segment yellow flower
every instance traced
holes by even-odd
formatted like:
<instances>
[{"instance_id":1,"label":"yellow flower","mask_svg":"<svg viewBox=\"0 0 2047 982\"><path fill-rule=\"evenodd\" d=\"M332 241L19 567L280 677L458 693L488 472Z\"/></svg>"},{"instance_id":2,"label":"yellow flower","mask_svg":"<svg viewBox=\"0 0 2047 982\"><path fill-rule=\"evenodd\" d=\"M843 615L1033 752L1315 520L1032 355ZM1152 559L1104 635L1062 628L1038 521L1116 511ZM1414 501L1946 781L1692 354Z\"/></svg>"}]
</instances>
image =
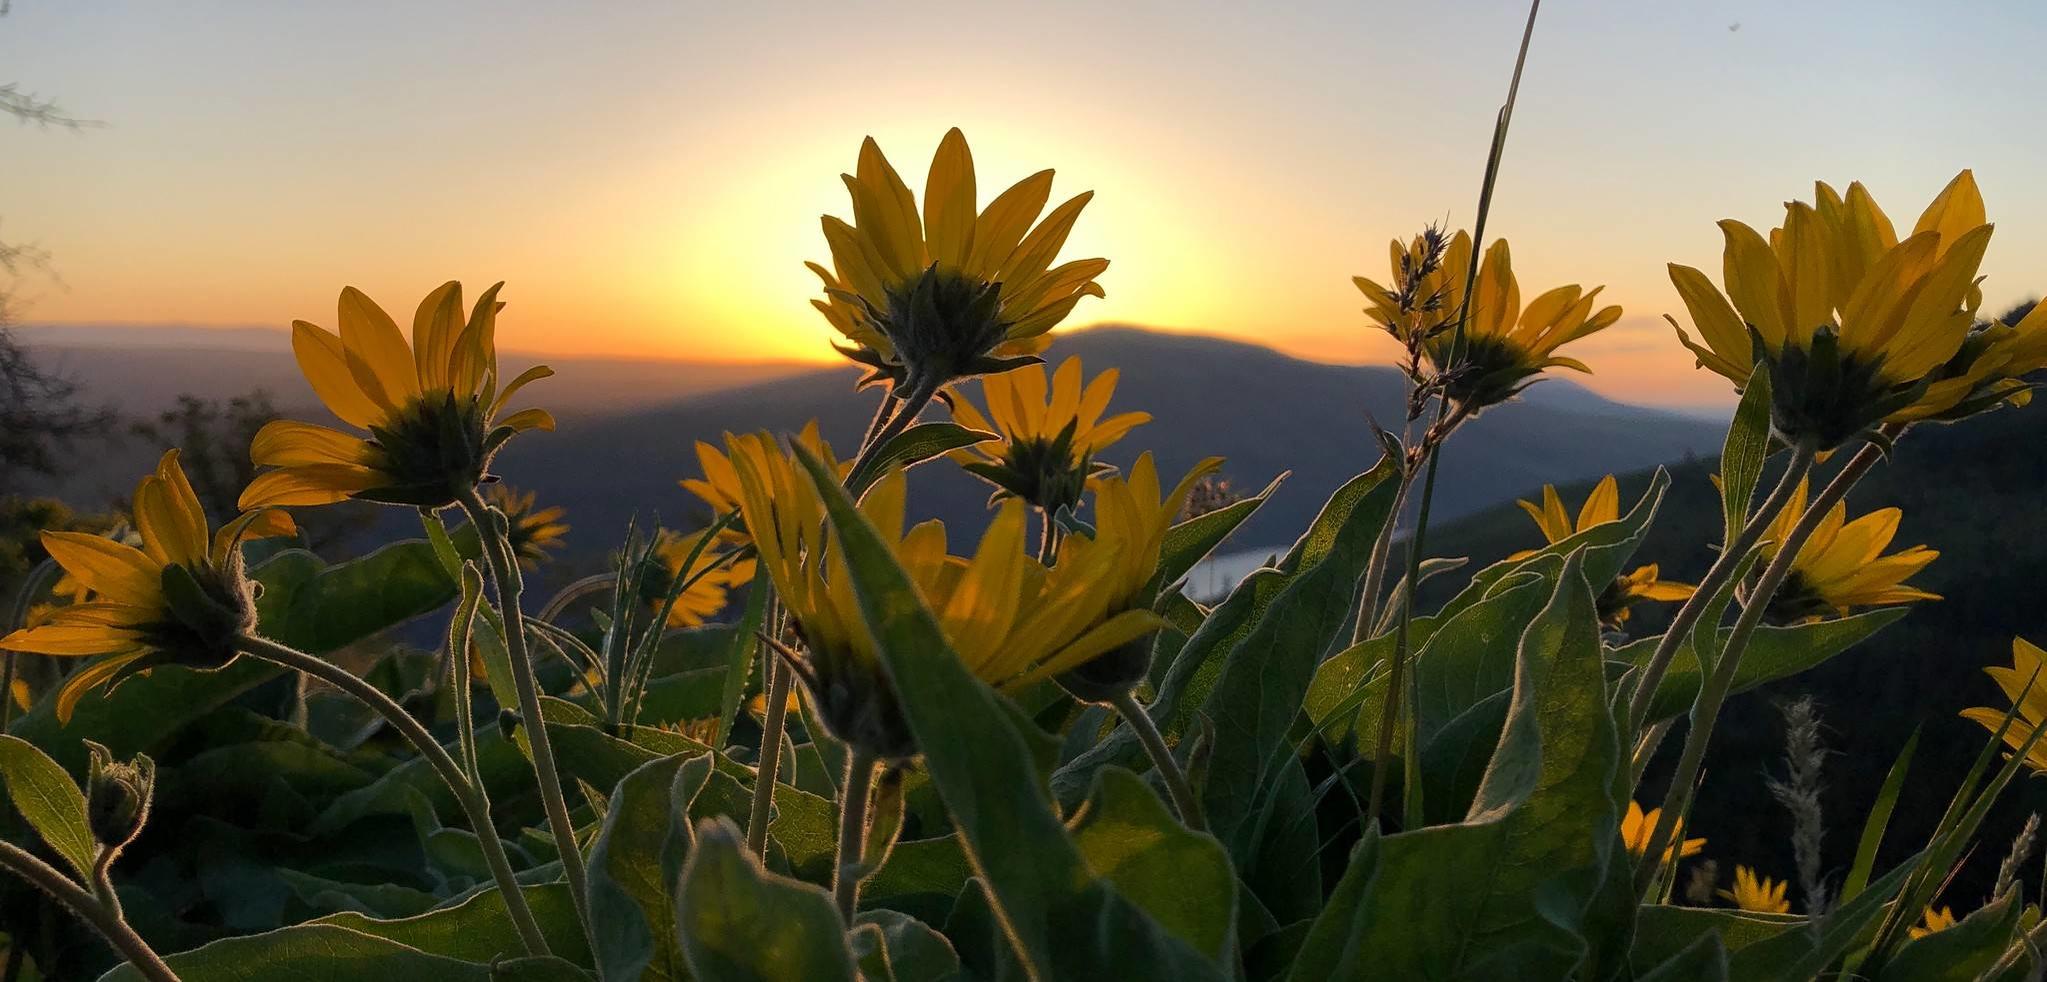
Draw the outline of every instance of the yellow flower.
<instances>
[{"instance_id":1,"label":"yellow flower","mask_svg":"<svg viewBox=\"0 0 2047 982\"><path fill-rule=\"evenodd\" d=\"M1134 464L1127 477L1106 474L1089 482L1094 494L1094 534L1071 534L1060 542L1053 575L1099 563L1108 569L1096 592L1088 597L1086 612L1113 618L1151 610L1161 584L1155 584L1165 536L1197 484L1222 466L1222 457L1205 458L1161 498L1159 478L1152 455L1146 451ZM1112 649L1106 649L1073 664L1057 678L1060 685L1077 698L1091 702L1107 702L1128 691L1148 674L1152 656L1147 631ZM1078 574L1092 580L1094 573Z\"/></svg>"},{"instance_id":2,"label":"yellow flower","mask_svg":"<svg viewBox=\"0 0 2047 982\"><path fill-rule=\"evenodd\" d=\"M677 597L666 624L673 629L699 626L724 609L729 591L752 581L755 569L754 559L741 559L725 562L725 551L715 542L698 550L705 531L683 534L660 530L654 548L654 554L664 568L661 582L648 584L649 601L657 604L665 602L668 591L678 577L689 583Z\"/></svg>"},{"instance_id":3,"label":"yellow flower","mask_svg":"<svg viewBox=\"0 0 2047 982\"><path fill-rule=\"evenodd\" d=\"M506 515L512 549L521 566L529 570L537 570L540 564L550 558L549 553L561 546L570 526L562 522L565 510L561 505L535 509L535 492L527 491L522 494L501 483L488 486L485 496L489 503Z\"/></svg>"},{"instance_id":4,"label":"yellow flower","mask_svg":"<svg viewBox=\"0 0 2047 982\"><path fill-rule=\"evenodd\" d=\"M301 421L277 420L265 425L251 442L254 463L278 468L258 476L242 494L240 507L322 505L353 498L431 508L448 505L480 483L495 452L512 436L527 429L551 430L555 422L545 410L529 409L498 418L510 397L529 382L552 375L551 369L538 365L500 387L494 339L499 284L487 289L464 324L460 284L450 281L429 294L417 309L410 344L387 313L354 287L343 289L338 303L339 336L304 321L293 322L293 346L301 371L325 406L342 421L370 433L365 437Z\"/></svg>"},{"instance_id":5,"label":"yellow flower","mask_svg":"<svg viewBox=\"0 0 2047 982\"><path fill-rule=\"evenodd\" d=\"M1657 823L1661 817L1661 808L1645 810L1637 803L1631 800L1621 822L1620 834L1628 850L1638 858L1646 852ZM1663 862L1667 865L1673 858L1673 851L1678 851L1678 858L1689 858L1702 851L1707 842L1705 838L1684 839L1684 822L1680 819L1672 834L1673 844L1665 847Z\"/></svg>"},{"instance_id":6,"label":"yellow flower","mask_svg":"<svg viewBox=\"0 0 2047 982\"><path fill-rule=\"evenodd\" d=\"M982 395L989 409L985 416L964 396L955 397L952 409L955 421L968 428L999 433L1003 439L956 451L953 456L970 471L996 485L999 495L1013 495L1054 515L1061 507L1077 508L1087 478L1105 465L1096 464L1094 456L1152 417L1147 413L1132 412L1103 417L1119 377L1116 369L1105 370L1084 386L1081 359L1069 356L1053 374L1049 394L1043 366L1033 365L981 379Z\"/></svg>"},{"instance_id":7,"label":"yellow flower","mask_svg":"<svg viewBox=\"0 0 2047 982\"><path fill-rule=\"evenodd\" d=\"M949 555L944 524L928 520L904 531L906 480L899 470L882 477L859 503L860 512L874 525L933 614L954 652L978 678L1012 692L1156 630L1163 620L1146 610L1101 617L1115 567L1109 554L1049 571L1024 552L1025 505L1014 499L1002 505L971 559ZM741 508L761 559L808 652L794 664L825 724L838 736L886 759L905 759L916 752L855 596L842 547L830 542L822 498L806 472L767 434L727 436L728 453L742 486Z\"/></svg>"},{"instance_id":8,"label":"yellow flower","mask_svg":"<svg viewBox=\"0 0 2047 982\"><path fill-rule=\"evenodd\" d=\"M1109 265L1103 258L1052 265L1092 191L1071 198L1038 221L1048 199L1054 172L1043 170L1012 186L978 213L973 158L963 134L955 127L943 139L929 169L922 208L871 137L862 144L856 175L842 175L852 197L854 224L826 215L822 222L834 269L807 264L821 279L828 297L812 302L853 345L840 351L874 370L868 381L886 379L934 389L954 379L1013 368L1019 362L1002 356L1034 353L1045 333L1066 317L1083 297L1104 295L1095 280Z\"/></svg>"},{"instance_id":9,"label":"yellow flower","mask_svg":"<svg viewBox=\"0 0 2047 982\"><path fill-rule=\"evenodd\" d=\"M1948 413L1988 382L1995 382L2018 349L1987 343L1968 348L1981 295L1976 274L1992 234L1972 173L1964 169L1928 207L1907 239L1899 241L1889 220L1860 183L1851 184L1845 199L1825 183L1816 184L1816 203L1788 202L1784 224L1766 236L1739 221L1723 220L1725 294L1697 269L1672 263L1668 270L1704 344L1697 343L1669 317L1700 366L1744 384L1756 356L1771 362L1775 421L1780 433L1828 449L1880 422L1905 422ZM2034 344L2046 320L2024 332Z\"/></svg>"},{"instance_id":10,"label":"yellow flower","mask_svg":"<svg viewBox=\"0 0 2047 982\"><path fill-rule=\"evenodd\" d=\"M239 546L244 539L294 533L290 517L276 510L248 511L209 537L207 519L173 449L163 455L154 473L141 480L134 495L135 522L143 543L139 549L92 534L46 530L41 539L48 553L98 599L58 609L42 624L0 637L0 648L52 656L107 656L68 677L56 697L58 719L67 722L78 700L90 690L166 663L205 669L220 668L235 656L234 639L255 626L252 588L244 576Z\"/></svg>"},{"instance_id":11,"label":"yellow flower","mask_svg":"<svg viewBox=\"0 0 2047 982\"><path fill-rule=\"evenodd\" d=\"M1462 349L1456 350L1455 322L1473 251L1469 235L1461 230L1451 239L1439 268L1417 288L1425 296L1441 295L1440 306L1427 311L1418 325L1413 311L1401 311L1401 299L1392 291L1360 276L1353 279L1372 304L1367 309L1373 318L1404 341L1413 330L1425 332L1419 343L1444 383L1446 394L1473 413L1512 397L1548 367L1562 367L1588 373L1590 369L1579 360L1554 354L1563 345L1610 327L1623 313L1618 306L1594 307L1602 286L1586 291L1579 285L1564 285L1540 294L1523 306L1506 240L1497 240L1485 253L1466 317ZM1414 251L1394 245L1396 290L1404 289L1398 278L1405 257L1411 267Z\"/></svg>"},{"instance_id":12,"label":"yellow flower","mask_svg":"<svg viewBox=\"0 0 2047 982\"><path fill-rule=\"evenodd\" d=\"M1719 895L1734 902L1739 909L1752 912L1782 914L1789 913L1790 907L1787 897L1788 882L1775 880L1765 876L1760 876L1748 867L1737 864L1735 871L1735 885L1733 890L1719 890Z\"/></svg>"},{"instance_id":13,"label":"yellow flower","mask_svg":"<svg viewBox=\"0 0 2047 982\"><path fill-rule=\"evenodd\" d=\"M703 501L713 512L714 517L722 517L739 510L743 491L737 471L724 451L705 441L699 440L695 443L695 451L703 477L679 480L680 486ZM801 430L794 440L825 462L843 479L849 470L851 461L839 462L828 443L821 438L818 420L812 418ZM734 546L750 541L743 525L728 526L720 534L721 539Z\"/></svg>"},{"instance_id":14,"label":"yellow flower","mask_svg":"<svg viewBox=\"0 0 2047 982\"><path fill-rule=\"evenodd\" d=\"M1532 517L1548 543L1553 545L1598 525L1619 520L1619 499L1616 479L1609 474L1598 483L1579 509L1575 524L1552 485L1544 485L1542 505L1522 499L1516 503ZM1647 564L1613 580L1598 599L1598 611L1601 622L1615 628L1624 625L1631 615L1630 607L1640 601L1674 602L1689 599L1695 588L1687 584L1661 580L1659 564ZM1523 550L1507 557L1511 561L1534 556L1537 550Z\"/></svg>"},{"instance_id":15,"label":"yellow flower","mask_svg":"<svg viewBox=\"0 0 2047 982\"><path fill-rule=\"evenodd\" d=\"M1830 614L1845 615L1852 607L1882 605L1941 599L1938 595L1907 585L1903 582L1922 570L1940 554L1920 544L1889 555L1882 554L1896 534L1903 513L1896 507L1881 509L1847 522L1845 502L1836 502L1801 549L1786 580L1771 601L1765 616L1773 623L1797 623ZM1765 563L1775 554L1777 544L1785 541L1805 511L1808 483L1802 481L1767 533L1760 549Z\"/></svg>"},{"instance_id":16,"label":"yellow flower","mask_svg":"<svg viewBox=\"0 0 2047 982\"><path fill-rule=\"evenodd\" d=\"M1921 924L1908 927L1908 934L1913 940L1951 928L1958 922L1950 907L1944 906L1937 910L1929 905L1925 910Z\"/></svg>"},{"instance_id":17,"label":"yellow flower","mask_svg":"<svg viewBox=\"0 0 2047 982\"><path fill-rule=\"evenodd\" d=\"M1984 669L2003 692L2007 701L2017 709L2003 736L2004 742L2015 751L2025 746L2047 715L2047 673L2040 672L2046 652L2022 638L2015 638L2012 645L2013 663L2011 668L1991 667ZM1994 733L2003 725L2007 711L1984 707L1973 707L1960 712L1962 717L1977 722ZM2028 750L2026 764L2036 771L2047 771L2047 739Z\"/></svg>"}]
</instances>

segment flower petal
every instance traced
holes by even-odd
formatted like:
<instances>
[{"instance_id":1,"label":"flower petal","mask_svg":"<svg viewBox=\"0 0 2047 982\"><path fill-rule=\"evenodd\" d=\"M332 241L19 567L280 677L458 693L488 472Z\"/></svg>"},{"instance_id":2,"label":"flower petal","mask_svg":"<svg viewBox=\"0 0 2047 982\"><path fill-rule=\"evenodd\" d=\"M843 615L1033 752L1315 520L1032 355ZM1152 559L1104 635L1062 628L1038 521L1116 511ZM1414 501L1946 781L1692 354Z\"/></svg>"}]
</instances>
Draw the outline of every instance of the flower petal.
<instances>
[{"instance_id":1,"label":"flower petal","mask_svg":"<svg viewBox=\"0 0 2047 982\"><path fill-rule=\"evenodd\" d=\"M149 608L161 607L163 600L161 583L162 565L139 550L103 537L79 532L46 531L41 534L41 542L54 560L89 589L114 602Z\"/></svg>"}]
</instances>

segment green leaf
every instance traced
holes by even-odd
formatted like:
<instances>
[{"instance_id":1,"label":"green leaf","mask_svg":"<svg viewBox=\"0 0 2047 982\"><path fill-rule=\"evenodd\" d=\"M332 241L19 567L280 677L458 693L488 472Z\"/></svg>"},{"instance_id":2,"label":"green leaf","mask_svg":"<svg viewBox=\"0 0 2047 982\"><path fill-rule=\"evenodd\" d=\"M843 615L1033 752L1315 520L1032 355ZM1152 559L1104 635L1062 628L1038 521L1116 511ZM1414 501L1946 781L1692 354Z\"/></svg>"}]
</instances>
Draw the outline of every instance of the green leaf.
<instances>
[{"instance_id":1,"label":"green leaf","mask_svg":"<svg viewBox=\"0 0 2047 982\"><path fill-rule=\"evenodd\" d=\"M1886 965L1882 976L1885 982L1971 982L1997 963L2014 940L2023 910L2016 888L2007 891L2003 897L1972 912L1950 928L1907 941Z\"/></svg>"},{"instance_id":2,"label":"green leaf","mask_svg":"<svg viewBox=\"0 0 2047 982\"><path fill-rule=\"evenodd\" d=\"M596 966L601 977L610 979L684 980L687 976L683 954L672 926L676 918L674 898L690 835L686 809L711 774L711 757L707 753L694 756L675 755L650 761L623 777L609 798L609 807L589 856L589 883Z\"/></svg>"},{"instance_id":3,"label":"green leaf","mask_svg":"<svg viewBox=\"0 0 2047 982\"><path fill-rule=\"evenodd\" d=\"M358 934L461 960L486 964L498 959L520 956L524 949L500 893L491 886L478 890L460 902L408 918L380 919L352 912L329 915L309 924L340 928ZM527 885L521 889L552 953L579 964L590 964L590 954L565 883ZM388 980L411 976L385 976Z\"/></svg>"},{"instance_id":4,"label":"green leaf","mask_svg":"<svg viewBox=\"0 0 2047 982\"><path fill-rule=\"evenodd\" d=\"M1676 955L1638 976L1638 982L1725 982L1728 978L1728 959L1726 950L1717 934L1705 933Z\"/></svg>"},{"instance_id":5,"label":"green leaf","mask_svg":"<svg viewBox=\"0 0 2047 982\"><path fill-rule=\"evenodd\" d=\"M1734 543L1747 523L1749 508L1770 448L1771 434L1771 378L1767 361L1758 360L1746 384L1731 421L1720 460L1721 490L1724 522L1723 543Z\"/></svg>"},{"instance_id":6,"label":"green leaf","mask_svg":"<svg viewBox=\"0 0 2047 982\"><path fill-rule=\"evenodd\" d=\"M1801 673L1849 649L1908 613L1906 606L1870 610L1847 617L1786 626L1757 627L1736 670L1729 695L1738 694L1767 683ZM1651 721L1672 717L1689 710L1698 693L1701 675L1698 659L1673 658L1651 702L1647 719ZM1610 653L1611 659L1637 669L1648 662L1659 640L1658 636L1640 639ZM1733 628L1720 628L1717 645L1723 648Z\"/></svg>"},{"instance_id":7,"label":"green leaf","mask_svg":"<svg viewBox=\"0 0 2047 982\"><path fill-rule=\"evenodd\" d=\"M971 861L982 876L1017 954L1041 974L1054 978L1094 971L1130 978L1207 978L1220 974L1184 944L1166 934L1105 882L1090 879L1079 851L1054 812L1038 775L1040 751L1056 751L1056 744L1040 734L1030 738L1018 727L1030 725L1007 701L971 675L947 643L931 613L883 541L822 463L800 446L795 450L826 504L838 546L843 548L855 595L931 777L952 816Z\"/></svg>"},{"instance_id":8,"label":"green leaf","mask_svg":"<svg viewBox=\"0 0 2047 982\"><path fill-rule=\"evenodd\" d=\"M1731 908L1708 908L1648 903L1637 908L1634 943L1629 959L1639 972L1648 972L1656 966L1680 957L1703 936L1719 937L1723 952L1737 952L1752 944L1772 939L1791 931L1806 931L1806 922L1802 917L1754 913Z\"/></svg>"},{"instance_id":9,"label":"green leaf","mask_svg":"<svg viewBox=\"0 0 2047 982\"><path fill-rule=\"evenodd\" d=\"M270 639L308 653L325 654L442 607L457 597L458 583L444 572L431 544L421 539L391 543L361 558L328 567L294 591L289 604L277 615L262 617L258 630Z\"/></svg>"},{"instance_id":10,"label":"green leaf","mask_svg":"<svg viewBox=\"0 0 2047 982\"><path fill-rule=\"evenodd\" d=\"M1789 930L1734 950L1730 958L1730 977L1748 982L1806 982L1860 944L1866 944L1892 898L1922 864L1926 854L1920 852L1852 899L1831 910L1822 923L1822 932L1816 940L1811 930Z\"/></svg>"},{"instance_id":11,"label":"green leaf","mask_svg":"<svg viewBox=\"0 0 2047 982\"><path fill-rule=\"evenodd\" d=\"M884 444L860 473L849 475L846 485L850 493L857 496L881 476L898 467L907 468L949 452L984 442L1001 439L1000 434L971 429L952 422L925 422L908 427Z\"/></svg>"},{"instance_id":12,"label":"green leaf","mask_svg":"<svg viewBox=\"0 0 2047 982\"><path fill-rule=\"evenodd\" d=\"M960 958L944 935L917 919L893 910L871 910L861 913L856 920L860 928L879 938L886 959L889 982L938 982L955 978L960 968Z\"/></svg>"},{"instance_id":13,"label":"green leaf","mask_svg":"<svg viewBox=\"0 0 2047 982\"><path fill-rule=\"evenodd\" d=\"M99 849L87 821L86 799L80 789L57 763L37 747L18 737L0 735L0 780L4 780L8 796L15 807L45 842L73 867L81 881L88 881Z\"/></svg>"},{"instance_id":14,"label":"green leaf","mask_svg":"<svg viewBox=\"0 0 2047 982\"><path fill-rule=\"evenodd\" d=\"M744 848L742 833L727 819L703 822L696 834L696 844L683 871L677 900L680 941L695 977L711 982L780 979L857 979L852 956L831 898L819 887L766 872Z\"/></svg>"},{"instance_id":15,"label":"green leaf","mask_svg":"<svg viewBox=\"0 0 2047 982\"><path fill-rule=\"evenodd\" d=\"M1584 577L1582 556L1571 557L1546 608L1521 638L1512 706L1491 762L1465 821L1383 837L1368 835L1309 934L1290 976L1304 981L1331 978L1559 978L1567 976L1588 951L1578 927L1593 902L1618 844L1618 809L1612 795L1620 751L1606 698L1593 594Z\"/></svg>"},{"instance_id":16,"label":"green leaf","mask_svg":"<svg viewBox=\"0 0 2047 982\"><path fill-rule=\"evenodd\" d=\"M1841 889L1838 902L1850 901L1865 888L1873 871L1879 847L1904 786L1904 782L1917 747L1921 728L1916 726L1891 767L1868 813L1853 862Z\"/></svg>"},{"instance_id":17,"label":"green leaf","mask_svg":"<svg viewBox=\"0 0 2047 982\"><path fill-rule=\"evenodd\" d=\"M1164 537L1157 571L1147 588L1147 595L1153 594L1181 580L1262 506L1290 474L1282 473L1256 495L1236 501L1222 508L1195 517L1170 527Z\"/></svg>"},{"instance_id":18,"label":"green leaf","mask_svg":"<svg viewBox=\"0 0 2047 982\"><path fill-rule=\"evenodd\" d=\"M1320 566L1330 555L1343 524L1351 515L1359 482L1372 483L1368 473L1340 489L1278 565L1253 571L1206 617L1194 634L1183 643L1167 668L1149 710L1156 724L1169 736L1183 732L1209 700L1232 652L1237 650L1293 582ZM1072 759L1053 776L1053 788L1058 801L1065 805L1077 805L1091 789L1096 771L1112 764L1135 769L1145 767L1145 755L1132 730L1121 725L1091 749Z\"/></svg>"},{"instance_id":19,"label":"green leaf","mask_svg":"<svg viewBox=\"0 0 2047 982\"><path fill-rule=\"evenodd\" d=\"M1091 873L1109 880L1163 928L1219 962L1227 956L1236 915L1236 878L1224 849L1210 836L1194 833L1181 826L1166 805L1136 774L1121 768L1106 768L1100 773L1094 795L1072 822L1074 838Z\"/></svg>"},{"instance_id":20,"label":"green leaf","mask_svg":"<svg viewBox=\"0 0 2047 982\"><path fill-rule=\"evenodd\" d=\"M587 978L568 963L553 959L544 961L521 959L510 965L495 966L427 952L405 944L322 922L290 926L261 934L224 938L195 949L166 956L165 961L184 982L256 982L287 978L299 982L387 982L400 979L432 979L436 982L491 982L495 979L564 979ZM142 975L126 963L102 976L101 982L140 982Z\"/></svg>"},{"instance_id":21,"label":"green leaf","mask_svg":"<svg viewBox=\"0 0 2047 982\"><path fill-rule=\"evenodd\" d=\"M1619 575L1645 537L1670 482L1669 474L1660 466L1655 472L1647 489L1631 510L1616 521L1596 525L1517 560L1504 560L1473 574L1470 584L1437 613L1438 620L1447 618L1493 593L1494 585L1512 573L1583 550L1584 574L1588 582L1604 585Z\"/></svg>"},{"instance_id":22,"label":"green leaf","mask_svg":"<svg viewBox=\"0 0 2047 982\"><path fill-rule=\"evenodd\" d=\"M1318 553L1317 561L1301 569L1226 658L1222 672L1202 711L1216 727L1208 780L1200 792L1210 828L1242 868L1255 859L1271 791L1288 748L1288 735L1300 713L1316 669L1335 642L1354 603L1358 582L1391 512L1398 489L1391 461L1351 480L1334 493L1297 551Z\"/></svg>"}]
</instances>

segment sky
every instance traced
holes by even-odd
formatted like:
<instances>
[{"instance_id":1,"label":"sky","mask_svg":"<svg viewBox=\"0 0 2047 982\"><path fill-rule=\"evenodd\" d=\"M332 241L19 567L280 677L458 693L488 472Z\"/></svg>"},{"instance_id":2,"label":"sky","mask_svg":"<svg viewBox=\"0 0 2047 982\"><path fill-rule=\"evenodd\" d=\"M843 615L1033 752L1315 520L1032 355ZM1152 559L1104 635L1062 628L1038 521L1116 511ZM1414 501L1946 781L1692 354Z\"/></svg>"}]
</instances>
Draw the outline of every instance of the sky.
<instances>
[{"instance_id":1,"label":"sky","mask_svg":"<svg viewBox=\"0 0 2047 982\"><path fill-rule=\"evenodd\" d=\"M1386 243L1434 221L1467 227L1527 8L1498 2L797 4L365 2L342 4L16 0L0 24L0 76L102 125L74 131L0 125L0 238L39 244L57 276L24 283L30 323L332 324L339 287L360 286L402 320L434 284L507 282L500 345L545 353L732 360L834 358L804 259L828 260L817 216L852 213L839 179L870 134L916 188L945 129L960 125L973 145L983 200L1040 167L1058 170L1053 199L1095 190L1062 258L1109 257L1106 300L1084 303L1068 325L1115 322L1239 337L1327 362L1387 361L1393 346L1368 327L1351 275L1386 276ZM1983 269L1991 309L2047 291L2047 135L2035 107L2047 84L2047 4L1695 2L1548 2L1540 12L1489 227L1510 240L1524 295L1561 283L1604 284L1625 319L1571 349L1594 368L1591 388L1630 401L1689 407L1729 402L1726 382L1694 369L1660 315L1682 309L1664 271L1671 260L1718 272L1721 217L1767 227L1816 180L1863 181L1902 226L1962 167L1974 167L1998 230Z\"/></svg>"}]
</instances>

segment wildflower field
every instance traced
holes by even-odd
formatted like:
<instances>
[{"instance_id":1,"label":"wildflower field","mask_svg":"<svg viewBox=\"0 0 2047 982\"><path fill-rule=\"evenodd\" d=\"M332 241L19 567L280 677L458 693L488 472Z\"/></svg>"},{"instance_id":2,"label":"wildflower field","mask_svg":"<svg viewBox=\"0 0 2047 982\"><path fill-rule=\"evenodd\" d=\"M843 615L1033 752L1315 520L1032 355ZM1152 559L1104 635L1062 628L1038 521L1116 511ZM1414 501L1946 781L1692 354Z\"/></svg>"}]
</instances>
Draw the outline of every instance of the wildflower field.
<instances>
[{"instance_id":1,"label":"wildflower field","mask_svg":"<svg viewBox=\"0 0 2047 982\"><path fill-rule=\"evenodd\" d=\"M695 446L695 469L672 477L712 520L696 528L588 528L492 473L507 443L575 438L548 413L550 369L499 373L497 325L518 314L516 286L443 284L405 312L344 286L331 322L294 322L291 349L330 419L273 419L254 433L235 514L209 515L179 447L166 446L111 532L41 530L42 559L1 610L1 912L9 979L362 980L1144 979L2031 980L2047 975L2037 817L2013 841L1982 834L1991 808L2047 763L2047 652L2015 637L1992 705L1930 707L1981 724L1981 747L1966 771L1913 768L1917 735L1899 732L1885 782L1854 788L1856 815L1822 814L1827 726L1811 700L1788 701L1771 725L1783 762L1767 779L1795 861L1774 867L1719 847L1693 805L1751 774L1708 774L1705 754L1732 700L1833 662L1937 595L1914 583L1943 545L1900 538L1901 509L1847 494L1926 430L2031 409L2029 375L2047 367L2047 312L1985 317L1980 272L1994 229L1971 170L1887 212L1860 183L1791 187L1776 228L1719 221L1720 269L1671 265L1670 340L1739 394L1712 476L1705 575L1679 583L1643 544L1669 515L1670 475L1524 500L1526 549L1481 567L1429 547L1439 456L1481 414L1515 414L1527 386L1586 367L1572 346L1622 317L1597 286L1519 282L1508 243L1485 228L1521 74L1515 67L1470 229L1404 229L1354 278L1365 319L1403 351L1405 417L1370 423L1377 446L1285 551L1208 603L1189 596L1188 577L1286 485L1231 489L1213 456L1180 473L1143 451L1150 412L1117 403L1118 369L1060 356L1049 332L1103 292L1111 261L1064 255L1091 194L1055 199L1050 168L984 196L965 134L946 132L919 189L868 139L844 176L851 216L823 216L814 300L877 406L858 444L831 446L821 429L734 432ZM344 502L375 502L409 529L356 559L323 560L301 528ZM976 537L916 513L914 487L949 469L985 483L989 519ZM569 535L605 543L610 572L528 590ZM1903 841L1890 819L1907 798L1942 814L1924 841ZM1819 841L1844 823L1857 836L1852 866L1825 864ZM1965 862L1996 870L1988 892L1955 886Z\"/></svg>"}]
</instances>

